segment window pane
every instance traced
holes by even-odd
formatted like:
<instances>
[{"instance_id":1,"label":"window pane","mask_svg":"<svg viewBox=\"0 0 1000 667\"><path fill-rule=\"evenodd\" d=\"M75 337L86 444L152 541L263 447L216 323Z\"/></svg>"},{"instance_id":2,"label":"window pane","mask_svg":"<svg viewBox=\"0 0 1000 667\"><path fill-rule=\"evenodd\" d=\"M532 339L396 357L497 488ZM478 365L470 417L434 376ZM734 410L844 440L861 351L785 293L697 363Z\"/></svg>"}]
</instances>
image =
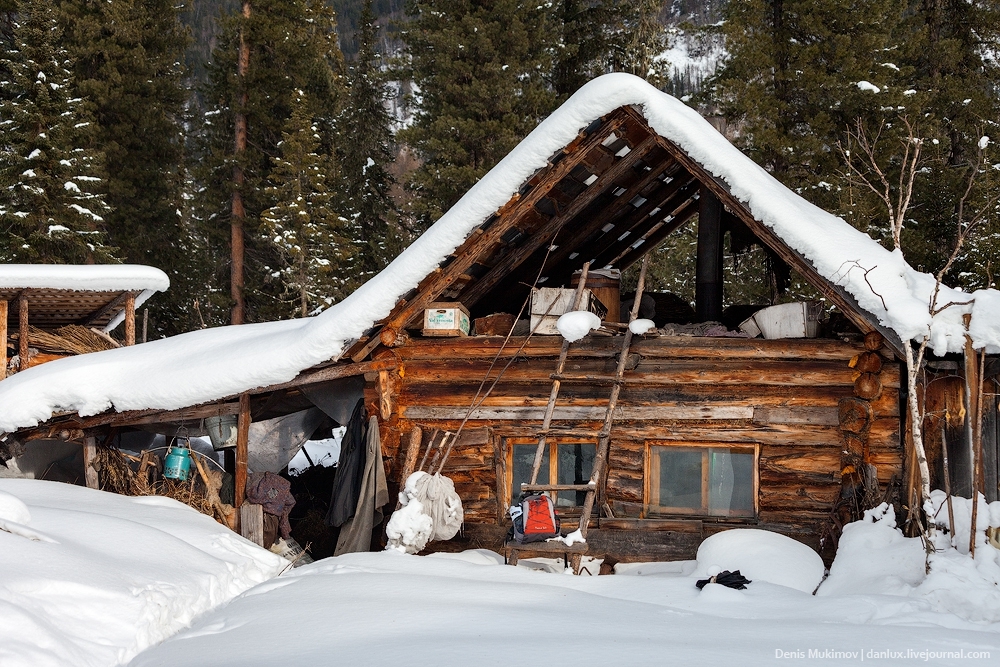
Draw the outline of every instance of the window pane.
<instances>
[{"instance_id":1,"label":"window pane","mask_svg":"<svg viewBox=\"0 0 1000 667\"><path fill-rule=\"evenodd\" d=\"M702 509L702 451L688 448L665 448L657 448L659 467L659 492L658 505L664 507Z\"/></svg>"},{"instance_id":2,"label":"window pane","mask_svg":"<svg viewBox=\"0 0 1000 667\"><path fill-rule=\"evenodd\" d=\"M753 450L747 448L711 447L670 447L656 446L651 448L650 465L651 481L650 504L663 510L689 510L707 515L724 516L754 516L754 484L755 466Z\"/></svg>"},{"instance_id":3,"label":"window pane","mask_svg":"<svg viewBox=\"0 0 1000 667\"><path fill-rule=\"evenodd\" d=\"M558 444L558 484L586 484L590 479L592 473L596 448L595 444L574 443L574 444ZM556 503L560 506L578 506L585 502L586 491L558 492Z\"/></svg>"},{"instance_id":4,"label":"window pane","mask_svg":"<svg viewBox=\"0 0 1000 667\"><path fill-rule=\"evenodd\" d=\"M511 498L512 502L516 503L521 493L521 483L530 483L532 467L538 444L525 444L523 445L514 445L513 450L512 491ZM550 483L549 476L549 458L548 447L545 448L537 482L543 484Z\"/></svg>"},{"instance_id":5,"label":"window pane","mask_svg":"<svg viewBox=\"0 0 1000 667\"><path fill-rule=\"evenodd\" d=\"M754 472L754 456L752 452L732 450L730 455L734 474L734 488L730 507L731 513L753 516L754 512L754 488L753 484Z\"/></svg>"}]
</instances>

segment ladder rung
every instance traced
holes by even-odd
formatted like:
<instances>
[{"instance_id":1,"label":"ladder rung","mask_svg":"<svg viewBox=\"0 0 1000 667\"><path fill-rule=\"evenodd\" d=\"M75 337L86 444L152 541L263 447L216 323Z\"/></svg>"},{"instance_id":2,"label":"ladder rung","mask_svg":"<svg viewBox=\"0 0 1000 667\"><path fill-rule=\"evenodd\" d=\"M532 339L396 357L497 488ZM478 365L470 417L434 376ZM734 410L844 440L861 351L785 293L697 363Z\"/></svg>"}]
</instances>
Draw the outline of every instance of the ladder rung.
<instances>
[{"instance_id":1,"label":"ladder rung","mask_svg":"<svg viewBox=\"0 0 1000 667\"><path fill-rule=\"evenodd\" d=\"M570 374L551 374L549 379L563 381L575 381L596 382L612 384L625 384L625 379L614 375Z\"/></svg>"},{"instance_id":2,"label":"ladder rung","mask_svg":"<svg viewBox=\"0 0 1000 667\"><path fill-rule=\"evenodd\" d=\"M581 437L600 438L603 434L603 432L599 430L573 429L569 429L549 428L551 429L537 431L538 436L544 435L548 437L553 436L566 436Z\"/></svg>"},{"instance_id":3,"label":"ladder rung","mask_svg":"<svg viewBox=\"0 0 1000 667\"><path fill-rule=\"evenodd\" d=\"M596 491L596 485L593 485L589 484L521 484L522 491Z\"/></svg>"}]
</instances>

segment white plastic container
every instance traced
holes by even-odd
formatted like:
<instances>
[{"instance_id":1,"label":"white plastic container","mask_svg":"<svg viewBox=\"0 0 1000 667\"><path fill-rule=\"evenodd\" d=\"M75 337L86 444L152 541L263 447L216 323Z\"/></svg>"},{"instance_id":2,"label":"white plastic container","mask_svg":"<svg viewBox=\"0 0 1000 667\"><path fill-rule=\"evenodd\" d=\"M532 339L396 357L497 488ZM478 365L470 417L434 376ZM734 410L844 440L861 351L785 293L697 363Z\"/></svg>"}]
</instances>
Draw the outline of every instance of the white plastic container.
<instances>
[{"instance_id":1,"label":"white plastic container","mask_svg":"<svg viewBox=\"0 0 1000 667\"><path fill-rule=\"evenodd\" d=\"M746 333L754 336L761 335L766 339L805 338L816 338L819 331L819 320L822 313L822 302L795 302L768 307L756 312L752 317L740 324L740 329Z\"/></svg>"}]
</instances>

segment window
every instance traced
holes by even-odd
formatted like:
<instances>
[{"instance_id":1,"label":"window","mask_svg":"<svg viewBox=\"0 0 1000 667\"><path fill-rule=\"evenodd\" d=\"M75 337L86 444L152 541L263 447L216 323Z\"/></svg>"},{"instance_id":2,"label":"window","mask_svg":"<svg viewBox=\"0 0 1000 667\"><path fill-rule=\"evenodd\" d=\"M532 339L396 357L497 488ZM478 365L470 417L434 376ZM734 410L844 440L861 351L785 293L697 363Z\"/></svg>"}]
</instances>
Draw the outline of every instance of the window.
<instances>
[{"instance_id":1,"label":"window","mask_svg":"<svg viewBox=\"0 0 1000 667\"><path fill-rule=\"evenodd\" d=\"M581 443L547 442L537 480L538 484L587 484L592 473L596 448L595 443ZM510 478L511 478L510 497L514 501L519 496L522 483L530 483L532 467L537 446L537 441L521 439L511 445ZM564 507L572 507L582 505L586 495L586 491L563 491L557 493L554 498L557 506Z\"/></svg>"},{"instance_id":2,"label":"window","mask_svg":"<svg viewBox=\"0 0 1000 667\"><path fill-rule=\"evenodd\" d=\"M732 447L727 445L695 446L650 444L648 448L647 479L647 504L649 512L661 514L683 514L737 517L755 517L757 480L756 447Z\"/></svg>"}]
</instances>

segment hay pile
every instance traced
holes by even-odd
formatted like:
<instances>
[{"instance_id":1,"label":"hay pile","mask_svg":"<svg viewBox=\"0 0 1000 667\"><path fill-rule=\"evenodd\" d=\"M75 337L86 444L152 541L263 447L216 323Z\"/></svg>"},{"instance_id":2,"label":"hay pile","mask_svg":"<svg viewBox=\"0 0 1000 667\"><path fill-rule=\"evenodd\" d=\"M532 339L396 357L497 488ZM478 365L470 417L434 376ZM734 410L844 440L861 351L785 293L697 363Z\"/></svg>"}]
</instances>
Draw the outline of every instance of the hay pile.
<instances>
[{"instance_id":1,"label":"hay pile","mask_svg":"<svg viewBox=\"0 0 1000 667\"><path fill-rule=\"evenodd\" d=\"M191 457L193 462L188 481L180 481L161 477L163 463L152 451L145 451L141 457L130 456L113 447L98 445L93 466L98 472L100 489L124 495L137 496L159 495L172 498L190 506L202 513L212 517L232 529L235 524L235 512L231 506L220 502L219 493L222 483L222 472L216 469L211 469L199 460L199 455L192 451Z\"/></svg>"},{"instance_id":2,"label":"hay pile","mask_svg":"<svg viewBox=\"0 0 1000 667\"><path fill-rule=\"evenodd\" d=\"M59 328L54 331L46 331L29 325L29 344L40 351L53 354L70 354L75 355L114 349L121 346L113 339L104 333L79 325L67 325ZM16 342L19 338L19 334L15 332L10 335L10 340Z\"/></svg>"}]
</instances>

